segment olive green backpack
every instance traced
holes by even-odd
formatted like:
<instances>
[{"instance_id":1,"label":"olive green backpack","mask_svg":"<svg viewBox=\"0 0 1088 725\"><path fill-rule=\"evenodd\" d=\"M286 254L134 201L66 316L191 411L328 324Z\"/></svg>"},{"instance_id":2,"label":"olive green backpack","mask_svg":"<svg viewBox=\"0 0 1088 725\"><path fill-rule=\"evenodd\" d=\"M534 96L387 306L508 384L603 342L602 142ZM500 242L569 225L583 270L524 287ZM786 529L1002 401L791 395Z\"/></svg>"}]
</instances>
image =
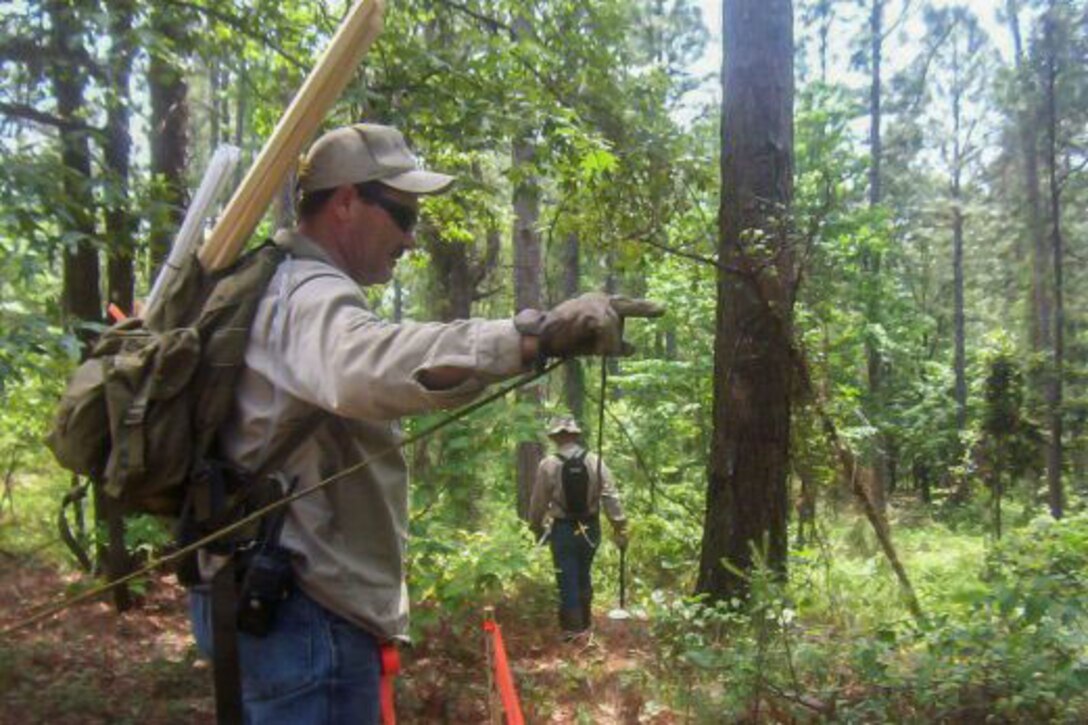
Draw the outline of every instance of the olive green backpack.
<instances>
[{"instance_id":1,"label":"olive green backpack","mask_svg":"<svg viewBox=\"0 0 1088 725\"><path fill-rule=\"evenodd\" d=\"M281 247L267 242L221 272L206 274L194 255L181 265L157 303L143 318L129 318L106 330L68 383L46 442L62 466L75 473L101 481L106 495L119 502L124 513L145 513L177 518L181 512L191 474L213 448L216 432L230 413L254 315L268 283L285 254Z\"/></svg>"}]
</instances>

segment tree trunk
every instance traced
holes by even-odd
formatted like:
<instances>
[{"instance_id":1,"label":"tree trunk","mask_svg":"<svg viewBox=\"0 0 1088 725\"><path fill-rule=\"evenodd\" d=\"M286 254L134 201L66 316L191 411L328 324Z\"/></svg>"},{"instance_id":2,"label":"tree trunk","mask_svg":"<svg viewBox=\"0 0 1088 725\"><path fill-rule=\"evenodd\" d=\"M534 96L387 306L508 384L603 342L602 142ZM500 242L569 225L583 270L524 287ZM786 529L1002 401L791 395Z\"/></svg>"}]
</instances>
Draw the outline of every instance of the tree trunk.
<instances>
[{"instance_id":1,"label":"tree trunk","mask_svg":"<svg viewBox=\"0 0 1088 725\"><path fill-rule=\"evenodd\" d=\"M394 287L393 310L393 322L398 324L402 322L404 317L403 310L403 287L399 279L394 278L393 283Z\"/></svg>"},{"instance_id":2,"label":"tree trunk","mask_svg":"<svg viewBox=\"0 0 1088 725\"><path fill-rule=\"evenodd\" d=\"M280 186L275 197L273 209L276 229L284 229L293 227L296 221L295 214L295 189L297 182L297 173L292 169ZM282 103L285 108L289 106L293 98L293 90L300 85L301 81L290 71L283 69L280 75L280 82L283 89Z\"/></svg>"},{"instance_id":3,"label":"tree trunk","mask_svg":"<svg viewBox=\"0 0 1088 725\"><path fill-rule=\"evenodd\" d=\"M102 307L99 288L100 269L98 252L93 243L96 236L94 202L91 186L91 156L87 131L68 128L60 130L64 203L62 226L76 240L65 248L63 259L63 309L70 319L83 322L102 322ZM62 0L52 0L48 5L53 27L51 41L57 51L50 66L51 80L59 118L76 119L83 108L86 74L75 59L84 54L72 46L81 42L80 22L72 8ZM82 329L79 334L84 343L89 341L89 333Z\"/></svg>"},{"instance_id":4,"label":"tree trunk","mask_svg":"<svg viewBox=\"0 0 1088 725\"><path fill-rule=\"evenodd\" d=\"M820 83L827 83L827 78L829 47L829 38L832 22L834 18L834 13L832 5L832 0L821 0L818 7L819 25L818 29L819 47Z\"/></svg>"},{"instance_id":5,"label":"tree trunk","mask_svg":"<svg viewBox=\"0 0 1088 725\"><path fill-rule=\"evenodd\" d=\"M223 98L226 94L219 67L219 60L213 57L208 62L208 78L209 88L208 109L209 138L208 157L211 158L220 142L221 132L221 118L223 106Z\"/></svg>"},{"instance_id":6,"label":"tree trunk","mask_svg":"<svg viewBox=\"0 0 1088 725\"><path fill-rule=\"evenodd\" d=\"M870 124L869 143L870 147L869 194L870 207L881 203L882 196L881 179L882 146L881 133L881 116L882 82L881 71L882 59L883 23L884 0L871 0L870 17L870 51L871 68L870 91Z\"/></svg>"},{"instance_id":7,"label":"tree trunk","mask_svg":"<svg viewBox=\"0 0 1088 725\"><path fill-rule=\"evenodd\" d=\"M1056 84L1059 71L1056 43L1056 2L1050 0L1044 20L1045 53L1046 157L1049 187L1051 244L1053 257L1053 292L1054 306L1053 355L1047 390L1047 401L1050 435L1047 457L1048 496L1051 515L1059 520L1064 514L1064 494L1062 478L1063 450L1062 434L1063 430L1062 409L1063 403L1064 349L1063 242L1061 230L1061 190L1058 179L1058 153L1057 132L1058 122Z\"/></svg>"},{"instance_id":8,"label":"tree trunk","mask_svg":"<svg viewBox=\"0 0 1088 725\"><path fill-rule=\"evenodd\" d=\"M932 502L931 487L931 473L928 464L922 461L916 460L912 467L915 486L920 498L923 503L928 504Z\"/></svg>"},{"instance_id":9,"label":"tree trunk","mask_svg":"<svg viewBox=\"0 0 1088 725\"><path fill-rule=\"evenodd\" d=\"M468 245L460 242L450 242L442 240L433 235L429 235L427 247L431 260L430 272L433 294L432 312L435 319L442 321L448 321L470 317L474 289L472 279Z\"/></svg>"},{"instance_id":10,"label":"tree trunk","mask_svg":"<svg viewBox=\"0 0 1088 725\"><path fill-rule=\"evenodd\" d=\"M718 600L747 593L747 581L722 565L723 560L745 572L755 565L753 548L773 571L786 572L788 498L787 485L793 360L791 356L793 296L796 274L786 226L793 189L793 14L791 0L726 0L723 9L724 38L720 230L717 323L715 344L714 429L708 478L707 504L697 591ZM763 235L758 246L751 242L756 234Z\"/></svg>"},{"instance_id":11,"label":"tree trunk","mask_svg":"<svg viewBox=\"0 0 1088 725\"><path fill-rule=\"evenodd\" d=\"M235 103L233 141L234 145L242 151L243 162L247 157L246 152L245 122L248 109L248 84L240 81L247 74L247 66L244 59L240 62L236 76L235 91ZM245 162L237 165L235 171L234 188L240 187L245 171ZM229 104L225 101L223 105L225 117L229 115Z\"/></svg>"},{"instance_id":12,"label":"tree trunk","mask_svg":"<svg viewBox=\"0 0 1088 725\"><path fill-rule=\"evenodd\" d=\"M109 244L108 259L108 299L126 314L133 315L134 289L133 253L134 249L134 220L129 208L129 186L131 137L129 131L130 78L134 49L132 26L134 7L132 0L114 0L110 5L112 46L109 69L110 83L104 156L106 165L110 172L113 191L105 217L107 239Z\"/></svg>"},{"instance_id":13,"label":"tree trunk","mask_svg":"<svg viewBox=\"0 0 1088 725\"><path fill-rule=\"evenodd\" d=\"M966 403L967 395L965 339L964 281L963 258L963 235L964 219L959 206L960 202L958 183L953 198L953 266L954 288L954 371L955 375L954 392L956 408L956 429L961 432L966 429Z\"/></svg>"},{"instance_id":14,"label":"tree trunk","mask_svg":"<svg viewBox=\"0 0 1088 725\"><path fill-rule=\"evenodd\" d=\"M1048 271L1049 262L1048 243L1043 210L1039 169L1037 128L1039 119L1036 90L1032 70L1025 65L1017 0L1007 0L1006 15L1014 47L1014 59L1019 97L1016 116L1023 166L1023 176L1027 206L1027 229L1030 242L1030 262L1031 268L1028 331L1033 358L1041 360L1052 349L1051 330L1051 292ZM1047 375L1036 363L1028 367L1029 391L1032 410L1039 410L1047 397ZM1049 455L1047 443L1043 443L1041 453L1044 458Z\"/></svg>"},{"instance_id":15,"label":"tree trunk","mask_svg":"<svg viewBox=\"0 0 1088 725\"><path fill-rule=\"evenodd\" d=\"M165 213L152 215L149 236L150 264L154 277L169 251L170 246L184 216L187 192L185 181L185 171L188 148L188 89L183 70L173 56L183 50L184 24L170 5L152 4L150 23L151 31L159 36L159 42L151 44L149 51L148 78L151 113L150 118L151 172L155 180L154 200L165 207Z\"/></svg>"},{"instance_id":16,"label":"tree trunk","mask_svg":"<svg viewBox=\"0 0 1088 725\"><path fill-rule=\"evenodd\" d=\"M586 393L585 373L581 360L575 359L568 362L564 368L564 387L567 407L576 420L583 421ZM580 241L577 233L571 231L566 240L563 258L563 296L567 299L577 296L580 291Z\"/></svg>"},{"instance_id":17,"label":"tree trunk","mask_svg":"<svg viewBox=\"0 0 1088 725\"><path fill-rule=\"evenodd\" d=\"M961 139L961 98L963 90L960 80L960 45L953 38L952 49L952 59L953 85L952 89L953 133L953 149L951 191L953 237L954 352L954 393L956 408L956 425L959 432L966 430L966 412L967 394L966 371L963 250L963 230L964 224L961 179L964 160Z\"/></svg>"},{"instance_id":18,"label":"tree trunk","mask_svg":"<svg viewBox=\"0 0 1088 725\"><path fill-rule=\"evenodd\" d=\"M884 0L871 0L870 17L870 52L871 70L870 93L870 125L869 142L870 150L869 187L870 208L880 205L882 198L881 178L882 148L881 126L883 23ZM873 473L870 483L871 500L881 516L886 516L886 491L887 469L886 443L881 426L877 424L871 451L871 466ZM884 405L883 354L870 335L866 343L867 366L869 389L869 420L877 420ZM881 261L879 252L869 250L863 261L866 272L877 281L881 272ZM881 299L877 285L877 294L870 296L868 316L870 324L879 324L881 320Z\"/></svg>"},{"instance_id":19,"label":"tree trunk","mask_svg":"<svg viewBox=\"0 0 1088 725\"><path fill-rule=\"evenodd\" d=\"M810 539L806 539L805 532L808 531L813 541L815 537L816 497L817 489L815 478L815 473L810 460L807 456L796 462L795 469L799 483L799 490L796 499L797 529L796 547L803 548Z\"/></svg>"},{"instance_id":20,"label":"tree trunk","mask_svg":"<svg viewBox=\"0 0 1088 725\"><path fill-rule=\"evenodd\" d=\"M99 254L93 243L95 236L95 204L91 184L91 156L87 131L60 129L61 153L64 174L62 183L65 202L61 227L75 238L76 242L65 250L63 260L63 309L71 322L102 322ZM52 22L51 44L56 51L49 69L59 118L76 119L83 107L86 72L75 59L85 55L77 44L82 43L81 24L74 7L63 0L51 0L47 6ZM122 575L128 567L123 546L117 546L123 533L120 511L104 493L101 481L91 480L96 524L109 532L109 545L100 542L96 547L95 558L98 565L104 562L107 575L112 579ZM131 606L127 588L119 587L113 590L114 604L122 611ZM91 333L83 327L78 334L85 345L91 341Z\"/></svg>"},{"instance_id":21,"label":"tree trunk","mask_svg":"<svg viewBox=\"0 0 1088 725\"><path fill-rule=\"evenodd\" d=\"M1023 176L1027 206L1027 224L1031 247L1031 292L1029 328L1032 351L1038 355L1051 349L1050 320L1051 312L1048 279L1048 249L1042 206L1036 131L1038 117L1035 108L1036 96L1031 74L1024 64L1017 0L1007 0L1006 14L1014 45L1014 60L1020 93L1017 111L1017 127L1023 164ZM1043 398L1041 376L1032 375L1037 400Z\"/></svg>"},{"instance_id":22,"label":"tree trunk","mask_svg":"<svg viewBox=\"0 0 1088 725\"><path fill-rule=\"evenodd\" d=\"M534 147L525 137L515 141L513 156L515 168L521 170L520 178L525 179L515 188L514 201L514 262L515 312L528 308L540 309L542 300L541 277L541 247L537 226L539 214L539 188L529 172L534 154ZM527 520L531 491L538 466L543 454L543 448L536 439L517 443L518 515ZM542 387L538 386L528 386L519 393L519 400L540 403L542 396Z\"/></svg>"}]
</instances>

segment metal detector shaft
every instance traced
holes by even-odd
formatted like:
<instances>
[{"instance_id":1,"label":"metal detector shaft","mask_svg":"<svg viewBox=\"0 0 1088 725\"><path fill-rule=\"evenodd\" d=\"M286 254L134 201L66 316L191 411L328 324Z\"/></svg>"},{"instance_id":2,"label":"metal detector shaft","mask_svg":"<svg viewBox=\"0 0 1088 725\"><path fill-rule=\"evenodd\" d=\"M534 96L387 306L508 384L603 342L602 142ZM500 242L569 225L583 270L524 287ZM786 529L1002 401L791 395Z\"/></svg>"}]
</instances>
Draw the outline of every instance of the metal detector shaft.
<instances>
[{"instance_id":1,"label":"metal detector shaft","mask_svg":"<svg viewBox=\"0 0 1088 725\"><path fill-rule=\"evenodd\" d=\"M626 548L621 548L620 551L620 604L619 602L620 609L626 609L626 565L625 561L626 555Z\"/></svg>"}]
</instances>

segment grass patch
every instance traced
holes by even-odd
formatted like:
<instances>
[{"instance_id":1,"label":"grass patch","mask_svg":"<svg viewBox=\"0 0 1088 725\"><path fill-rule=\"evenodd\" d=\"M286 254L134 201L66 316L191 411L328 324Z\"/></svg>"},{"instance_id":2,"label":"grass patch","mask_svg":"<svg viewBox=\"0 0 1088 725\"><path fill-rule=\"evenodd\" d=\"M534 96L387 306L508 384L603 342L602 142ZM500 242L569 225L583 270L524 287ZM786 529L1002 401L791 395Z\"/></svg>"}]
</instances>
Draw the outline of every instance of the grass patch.
<instances>
[{"instance_id":1,"label":"grass patch","mask_svg":"<svg viewBox=\"0 0 1088 725\"><path fill-rule=\"evenodd\" d=\"M792 555L789 583L779 583L757 572L753 577L753 600L708 606L688 600L660 598L655 607L655 631L663 662L655 695L694 715L717 711L727 721L777 709L793 717L872 721L1084 721L1088 716L1088 578L1088 517L1074 516L1059 523L1039 517L996 544L982 532L931 520L911 529L893 529L894 540L928 617L924 623L913 621L902 601L897 581L861 519L844 516L823 530L816 545Z\"/></svg>"},{"instance_id":2,"label":"grass patch","mask_svg":"<svg viewBox=\"0 0 1088 725\"><path fill-rule=\"evenodd\" d=\"M36 467L20 470L11 477L11 499L0 510L0 552L19 558L30 557L57 565L65 563L69 560L68 552L59 535L57 528L57 517L61 502L70 485L66 475L59 468L46 462L40 462ZM89 527L93 519L93 513L89 507L85 517Z\"/></svg>"}]
</instances>

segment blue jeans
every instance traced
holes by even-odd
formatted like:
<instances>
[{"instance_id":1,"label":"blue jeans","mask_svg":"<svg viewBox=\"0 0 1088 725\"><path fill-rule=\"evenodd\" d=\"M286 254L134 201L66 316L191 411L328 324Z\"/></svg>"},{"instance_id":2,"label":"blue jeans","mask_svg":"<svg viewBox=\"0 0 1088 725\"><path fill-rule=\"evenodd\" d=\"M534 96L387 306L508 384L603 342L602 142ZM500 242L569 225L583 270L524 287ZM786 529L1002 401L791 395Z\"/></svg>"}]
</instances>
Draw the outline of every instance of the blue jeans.
<instances>
[{"instance_id":1,"label":"blue jeans","mask_svg":"<svg viewBox=\"0 0 1088 725\"><path fill-rule=\"evenodd\" d=\"M295 587L289 597L279 605L273 630L262 638L238 632L238 640L245 721L249 725L377 725L380 720L379 692L381 668L380 648L374 636L325 609ZM190 590L190 615L198 648L207 658L212 656L211 596L207 591Z\"/></svg>"},{"instance_id":2,"label":"blue jeans","mask_svg":"<svg viewBox=\"0 0 1088 725\"><path fill-rule=\"evenodd\" d=\"M569 610L589 606L592 598L591 566L600 538L600 521L595 519L583 525L567 520L555 520L552 525L550 541L559 593L560 608Z\"/></svg>"}]
</instances>

